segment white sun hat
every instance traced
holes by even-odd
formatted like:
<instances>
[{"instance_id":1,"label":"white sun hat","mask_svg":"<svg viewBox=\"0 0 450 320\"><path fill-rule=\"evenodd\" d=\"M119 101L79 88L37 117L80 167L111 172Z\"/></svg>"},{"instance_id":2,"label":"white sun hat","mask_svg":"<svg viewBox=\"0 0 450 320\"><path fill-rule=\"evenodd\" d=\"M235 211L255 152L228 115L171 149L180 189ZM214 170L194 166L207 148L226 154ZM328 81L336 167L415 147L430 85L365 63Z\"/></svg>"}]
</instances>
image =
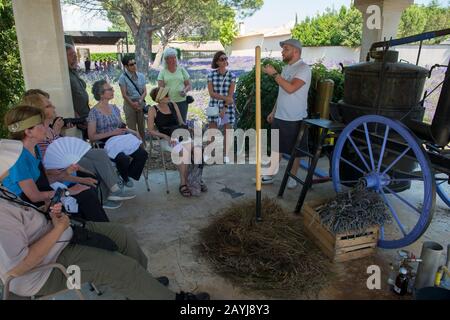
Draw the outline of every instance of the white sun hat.
<instances>
[{"instance_id":1,"label":"white sun hat","mask_svg":"<svg viewBox=\"0 0 450 320\"><path fill-rule=\"evenodd\" d=\"M2 175L10 169L16 162L20 156L23 149L23 145L21 141L16 140L0 139L0 175Z\"/></svg>"}]
</instances>

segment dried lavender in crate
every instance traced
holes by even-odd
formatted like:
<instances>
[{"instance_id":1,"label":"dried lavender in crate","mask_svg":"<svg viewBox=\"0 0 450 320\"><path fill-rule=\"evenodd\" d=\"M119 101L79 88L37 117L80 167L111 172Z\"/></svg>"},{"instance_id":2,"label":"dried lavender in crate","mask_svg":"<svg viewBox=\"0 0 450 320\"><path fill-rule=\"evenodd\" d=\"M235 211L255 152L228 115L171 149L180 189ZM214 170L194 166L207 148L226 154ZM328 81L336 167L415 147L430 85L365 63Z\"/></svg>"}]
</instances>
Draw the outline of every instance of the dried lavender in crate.
<instances>
[{"instance_id":1,"label":"dried lavender in crate","mask_svg":"<svg viewBox=\"0 0 450 320\"><path fill-rule=\"evenodd\" d=\"M363 186L357 186L347 192L337 194L336 199L331 201L316 208L321 220L322 224L335 234L341 233L354 232L363 233L370 227L376 225L380 226L386 224L391 223L391 215L389 214L384 202L379 194L375 192L362 187Z\"/></svg>"}]
</instances>

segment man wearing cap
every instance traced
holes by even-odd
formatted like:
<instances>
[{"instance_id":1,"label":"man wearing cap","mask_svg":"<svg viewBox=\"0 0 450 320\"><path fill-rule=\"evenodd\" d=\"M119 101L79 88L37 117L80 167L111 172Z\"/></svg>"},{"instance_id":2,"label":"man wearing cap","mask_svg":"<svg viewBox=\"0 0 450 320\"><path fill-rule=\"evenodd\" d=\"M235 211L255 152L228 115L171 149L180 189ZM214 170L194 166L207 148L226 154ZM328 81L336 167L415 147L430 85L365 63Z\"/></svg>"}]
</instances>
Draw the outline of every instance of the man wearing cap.
<instances>
[{"instance_id":1,"label":"man wearing cap","mask_svg":"<svg viewBox=\"0 0 450 320\"><path fill-rule=\"evenodd\" d=\"M297 136L300 129L302 119L307 118L307 101L311 78L311 68L301 59L302 47L300 41L293 39L289 39L279 43L282 48L282 56L283 60L287 65L283 69L280 75L273 66L267 65L263 68L263 72L273 77L279 86L279 91L276 103L272 111L267 117L267 121L271 124L271 129L279 129L279 146L280 158L283 153L290 155L295 145ZM290 173L297 174L299 166L300 158L296 158ZM273 183L273 176L262 176L262 184L268 184ZM297 182L293 179L289 177L288 186L289 189L293 189L297 186ZM302 143L306 143L307 140L305 135Z\"/></svg>"}]
</instances>

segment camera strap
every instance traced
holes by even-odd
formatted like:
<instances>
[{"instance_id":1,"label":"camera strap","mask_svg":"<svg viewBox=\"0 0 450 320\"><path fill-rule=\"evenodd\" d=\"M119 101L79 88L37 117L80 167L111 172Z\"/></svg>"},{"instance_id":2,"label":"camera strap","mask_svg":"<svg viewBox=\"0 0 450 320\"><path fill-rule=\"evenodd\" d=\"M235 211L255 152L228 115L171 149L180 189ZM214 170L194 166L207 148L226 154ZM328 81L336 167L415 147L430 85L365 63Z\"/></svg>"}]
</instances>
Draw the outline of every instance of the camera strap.
<instances>
[{"instance_id":1,"label":"camera strap","mask_svg":"<svg viewBox=\"0 0 450 320\"><path fill-rule=\"evenodd\" d=\"M27 207L31 208L43 214L48 218L49 218L48 213L42 210L36 206L23 200L15 194L6 189L2 187L0 187L0 197L5 200Z\"/></svg>"},{"instance_id":2,"label":"camera strap","mask_svg":"<svg viewBox=\"0 0 450 320\"><path fill-rule=\"evenodd\" d=\"M144 94L142 93L141 93L137 85L129 76L125 71L124 74L127 78L128 78L135 88L139 94L140 95Z\"/></svg>"}]
</instances>

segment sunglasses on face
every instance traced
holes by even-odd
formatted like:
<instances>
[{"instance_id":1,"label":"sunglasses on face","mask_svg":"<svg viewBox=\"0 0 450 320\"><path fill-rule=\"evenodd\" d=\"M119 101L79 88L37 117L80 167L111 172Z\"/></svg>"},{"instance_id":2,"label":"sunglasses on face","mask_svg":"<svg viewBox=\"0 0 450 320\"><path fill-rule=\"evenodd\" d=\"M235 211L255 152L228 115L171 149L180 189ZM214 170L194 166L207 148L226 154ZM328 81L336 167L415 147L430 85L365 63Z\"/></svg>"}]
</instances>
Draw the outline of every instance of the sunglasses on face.
<instances>
[{"instance_id":1,"label":"sunglasses on face","mask_svg":"<svg viewBox=\"0 0 450 320\"><path fill-rule=\"evenodd\" d=\"M225 62L223 61L228 61L228 57L222 57L218 59L220 60L218 61Z\"/></svg>"}]
</instances>

